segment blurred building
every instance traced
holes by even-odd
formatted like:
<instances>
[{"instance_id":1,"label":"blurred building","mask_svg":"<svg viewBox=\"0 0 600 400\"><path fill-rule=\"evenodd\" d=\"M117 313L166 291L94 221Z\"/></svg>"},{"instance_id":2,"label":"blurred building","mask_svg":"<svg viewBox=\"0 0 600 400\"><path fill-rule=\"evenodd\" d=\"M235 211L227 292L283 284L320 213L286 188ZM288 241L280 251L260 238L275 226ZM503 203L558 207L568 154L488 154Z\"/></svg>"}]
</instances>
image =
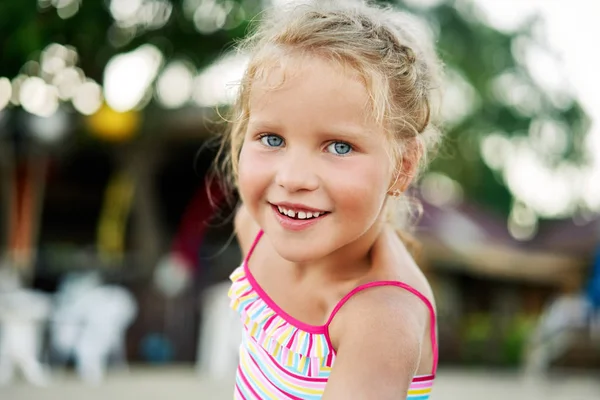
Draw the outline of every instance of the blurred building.
<instances>
[{"instance_id":1,"label":"blurred building","mask_svg":"<svg viewBox=\"0 0 600 400\"><path fill-rule=\"evenodd\" d=\"M43 200L39 207L39 250L30 267L33 286L52 292L66 273L75 270L99 270L109 282L119 283L131 288L139 303L139 316L129 333L128 356L142 362L191 362L195 360L200 316L199 294L204 287L225 279L239 262L239 251L232 237L231 208L223 201L212 204L206 194L206 180L215 155L214 147L207 147L221 125L208 123L210 114L196 110L148 113L145 121L138 122L145 132L141 139L133 133L122 132L123 139L114 138L131 117L108 115L109 127L96 116L92 126L99 135L114 135L110 140L68 140L59 152L48 151ZM478 206L464 201L452 206L436 206L422 199L424 210L416 232L423 245L421 264L431 280L436 294L440 318L441 362L507 365L518 365L525 340L544 305L555 295L580 289L598 239L598 222L590 222L582 226L566 221L543 224L533 240L526 242L514 240L503 220ZM186 265L194 283L177 296L169 297L158 291L155 282L157 268L175 247L192 257L192 262ZM568 364L599 365L599 356L582 351L563 361Z\"/></svg>"},{"instance_id":2,"label":"blurred building","mask_svg":"<svg viewBox=\"0 0 600 400\"><path fill-rule=\"evenodd\" d=\"M79 2L38 1L39 9L26 12L54 21L47 44L30 54L19 48L0 68L10 76L0 78L0 251L7 249L31 286L52 293L69 271L98 270L106 281L129 287L139 304L139 314L128 335L127 349L130 360L155 363L195 361L203 288L226 278L240 261L239 249L232 237L231 205L224 201L223 194L207 180L216 151L211 144L224 126L213 106L228 103L246 58L226 54L214 63L230 39L244 35L247 19L266 2L186 2L176 23L171 24L175 1L86 2L87 13L79 13ZM432 281L439 309L441 362L448 363L518 365L524 343L544 305L557 294L580 290L600 238L599 221L587 201L588 212L564 220L546 221L583 202L586 193L575 185L593 168L564 162L568 157L585 159L586 116L573 93L565 89L560 73L557 87L544 87L538 80L554 59L539 42L540 29L536 22L510 31L494 29L467 1L460 8L443 1L407 1L398 3L415 9L439 36L439 45L448 67L448 100L444 107L450 146L456 156L443 158L418 190L425 210L415 233L424 246L420 264ZM560 363L600 366L600 356L583 339ZM107 26L98 35L101 44L89 39L98 20ZM539 202L551 193L562 194L559 206ZM8 27L7 38L17 31L27 37L17 24ZM522 173L522 164L531 166L530 175ZM206 195L207 182L214 197ZM465 196L455 195L464 188ZM496 215L500 210L510 217Z\"/></svg>"}]
</instances>

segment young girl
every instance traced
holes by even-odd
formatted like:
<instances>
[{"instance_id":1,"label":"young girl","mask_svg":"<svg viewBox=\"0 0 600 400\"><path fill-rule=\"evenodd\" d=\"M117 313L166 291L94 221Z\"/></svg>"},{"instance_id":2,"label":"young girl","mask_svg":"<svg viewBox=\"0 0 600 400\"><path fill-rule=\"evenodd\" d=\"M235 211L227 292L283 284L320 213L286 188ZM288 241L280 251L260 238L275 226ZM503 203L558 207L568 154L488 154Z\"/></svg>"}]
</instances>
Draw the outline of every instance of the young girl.
<instances>
[{"instance_id":1,"label":"young girl","mask_svg":"<svg viewBox=\"0 0 600 400\"><path fill-rule=\"evenodd\" d=\"M432 47L409 17L398 12L348 0L336 2L320 0L302 4L267 16L245 45L251 59L243 79L227 144L228 166L242 201L234 225L245 259L231 277L233 283L230 292L232 307L240 313L244 327L234 398L239 399L429 399L437 364L437 346L434 302L430 287L393 227L390 210L399 212L400 199L440 135L433 125L433 97L437 84L438 61Z\"/></svg>"}]
</instances>

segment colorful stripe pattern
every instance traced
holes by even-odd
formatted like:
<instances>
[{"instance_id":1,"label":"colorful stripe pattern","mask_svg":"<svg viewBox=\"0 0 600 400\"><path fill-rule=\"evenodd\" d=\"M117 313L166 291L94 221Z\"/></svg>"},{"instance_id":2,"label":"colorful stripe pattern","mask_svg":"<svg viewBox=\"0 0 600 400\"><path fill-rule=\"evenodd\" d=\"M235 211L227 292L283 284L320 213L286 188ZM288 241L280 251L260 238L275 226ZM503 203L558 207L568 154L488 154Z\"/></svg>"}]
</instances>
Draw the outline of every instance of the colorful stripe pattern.
<instances>
[{"instance_id":1,"label":"colorful stripe pattern","mask_svg":"<svg viewBox=\"0 0 600 400\"><path fill-rule=\"evenodd\" d=\"M260 288L247 268L247 260L231 274L232 285L229 294L232 308L240 313L244 328L243 339L240 349L240 361L237 373L234 399L247 400L282 399L321 399L335 359L335 352L331 345L327 334L328 324L321 326L310 326L294 320L277 307ZM414 377L408 392L408 400L428 400L434 380L434 374ZM434 351L437 355L437 349L434 343Z\"/></svg>"}]
</instances>

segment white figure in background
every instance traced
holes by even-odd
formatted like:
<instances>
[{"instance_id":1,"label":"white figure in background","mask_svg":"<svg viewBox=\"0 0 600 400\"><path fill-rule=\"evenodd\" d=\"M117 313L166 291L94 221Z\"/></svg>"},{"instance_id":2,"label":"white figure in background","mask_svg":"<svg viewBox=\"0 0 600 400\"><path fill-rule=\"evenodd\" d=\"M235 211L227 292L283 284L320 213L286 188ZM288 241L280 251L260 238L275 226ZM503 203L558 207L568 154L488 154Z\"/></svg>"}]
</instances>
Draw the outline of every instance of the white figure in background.
<instances>
[{"instance_id":1,"label":"white figure in background","mask_svg":"<svg viewBox=\"0 0 600 400\"><path fill-rule=\"evenodd\" d=\"M528 344L525 359L525 368L528 375L533 377L541 375L548 369L553 361L564 354L574 343L582 332L586 333L593 344L600 347L600 250L594 264L591 275L584 291L580 293L563 295L552 301L542 314L538 324Z\"/></svg>"},{"instance_id":2,"label":"white figure in background","mask_svg":"<svg viewBox=\"0 0 600 400\"><path fill-rule=\"evenodd\" d=\"M242 338L242 325L239 317L229 305L230 301L228 293L231 284L228 280L211 285L203 290L201 301L201 319L198 334L196 364L198 372L212 379L221 379L231 377L237 368L239 348ZM185 258L175 253L170 253L163 257L157 266L154 276L154 283L158 290L168 299L177 297L191 286L193 268ZM234 251L234 257L239 256Z\"/></svg>"},{"instance_id":3,"label":"white figure in background","mask_svg":"<svg viewBox=\"0 0 600 400\"><path fill-rule=\"evenodd\" d=\"M235 372L238 361L239 348L242 340L242 325L239 317L230 306L230 300L228 296L230 284L227 280L213 285L204 291L202 302L202 320L197 352L197 370L211 379L222 379L231 377Z\"/></svg>"},{"instance_id":4,"label":"white figure in background","mask_svg":"<svg viewBox=\"0 0 600 400\"><path fill-rule=\"evenodd\" d=\"M57 294L56 305L51 328L51 342L54 350L65 357L73 356L78 374L85 381L92 384L96 384L102 381L108 366L111 356L118 355L124 363L125 336L128 328L133 322L137 314L137 303L129 291L121 287L109 285L103 285L98 274L87 273L85 274L74 274L67 277L59 289Z\"/></svg>"},{"instance_id":5,"label":"white figure in background","mask_svg":"<svg viewBox=\"0 0 600 400\"><path fill-rule=\"evenodd\" d=\"M39 358L45 324L51 312L51 297L39 291L31 290L23 288L17 272L11 269L7 262L0 262L0 386L8 384L12 381L16 368L20 369L27 380L32 384L42 386L48 383L48 376Z\"/></svg>"},{"instance_id":6,"label":"white figure in background","mask_svg":"<svg viewBox=\"0 0 600 400\"><path fill-rule=\"evenodd\" d=\"M600 310L596 310L584 295L564 295L554 300L542 314L539 323L530 339L525 358L525 371L530 376L536 376L543 375L554 361L559 357L565 354L583 332L587 332L591 341L600 345Z\"/></svg>"}]
</instances>

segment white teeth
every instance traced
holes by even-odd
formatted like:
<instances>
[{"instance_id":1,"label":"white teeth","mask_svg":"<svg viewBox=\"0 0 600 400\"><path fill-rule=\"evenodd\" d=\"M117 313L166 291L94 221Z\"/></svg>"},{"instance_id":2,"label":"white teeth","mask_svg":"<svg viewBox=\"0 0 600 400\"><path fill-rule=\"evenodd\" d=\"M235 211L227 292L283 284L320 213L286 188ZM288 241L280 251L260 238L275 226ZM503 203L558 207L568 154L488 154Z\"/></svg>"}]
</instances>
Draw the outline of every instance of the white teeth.
<instances>
[{"instance_id":1,"label":"white teeth","mask_svg":"<svg viewBox=\"0 0 600 400\"><path fill-rule=\"evenodd\" d=\"M292 218L305 219L316 218L325 213L323 212L312 212L298 211L298 212L291 210L286 209L280 206L276 206L281 214Z\"/></svg>"}]
</instances>

